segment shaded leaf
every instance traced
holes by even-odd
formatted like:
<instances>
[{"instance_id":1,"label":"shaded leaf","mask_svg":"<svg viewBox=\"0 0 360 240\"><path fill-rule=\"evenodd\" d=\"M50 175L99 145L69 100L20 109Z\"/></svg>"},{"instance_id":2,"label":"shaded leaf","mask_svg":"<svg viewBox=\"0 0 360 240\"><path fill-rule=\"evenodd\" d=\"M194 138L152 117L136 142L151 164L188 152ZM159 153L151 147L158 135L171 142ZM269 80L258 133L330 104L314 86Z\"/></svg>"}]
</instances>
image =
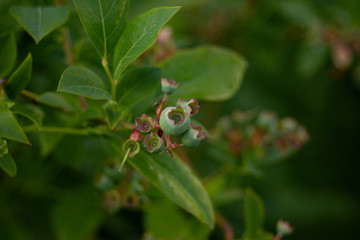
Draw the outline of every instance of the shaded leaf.
<instances>
[{"instance_id":1,"label":"shaded leaf","mask_svg":"<svg viewBox=\"0 0 360 240\"><path fill-rule=\"evenodd\" d=\"M74 111L75 110L73 106L60 94L55 92L46 92L42 94L41 94L37 100L38 102L49 106L52 107L63 109L70 111Z\"/></svg>"},{"instance_id":2,"label":"shaded leaf","mask_svg":"<svg viewBox=\"0 0 360 240\"><path fill-rule=\"evenodd\" d=\"M63 134L49 133L41 133L39 135L40 153L42 157L46 157L47 156L51 153L64 137L64 135Z\"/></svg>"},{"instance_id":3,"label":"shaded leaf","mask_svg":"<svg viewBox=\"0 0 360 240\"><path fill-rule=\"evenodd\" d=\"M30 81L32 69L32 55L29 53L25 59L22 63L11 76L5 87L7 94L10 99L14 99L29 83Z\"/></svg>"},{"instance_id":4,"label":"shaded leaf","mask_svg":"<svg viewBox=\"0 0 360 240\"><path fill-rule=\"evenodd\" d=\"M78 193L71 195L66 195L59 203L54 206L52 217L52 223L58 240L73 240L82 239L86 236L96 231L96 230L104 219L104 213L102 210L100 203L95 195L90 193Z\"/></svg>"},{"instance_id":5,"label":"shaded leaf","mask_svg":"<svg viewBox=\"0 0 360 240\"><path fill-rule=\"evenodd\" d=\"M261 232L264 223L264 219L265 215L264 205L261 199L251 188L246 189L244 204L244 211L245 227L245 231L244 235L246 239L249 238L249 239L258 237L258 236Z\"/></svg>"},{"instance_id":6,"label":"shaded leaf","mask_svg":"<svg viewBox=\"0 0 360 240\"><path fill-rule=\"evenodd\" d=\"M102 79L88 68L81 66L73 66L66 69L63 74L59 82L58 91L66 92L74 94L79 95L85 96L94 99L111 99L110 93L108 92Z\"/></svg>"},{"instance_id":7,"label":"shaded leaf","mask_svg":"<svg viewBox=\"0 0 360 240\"><path fill-rule=\"evenodd\" d=\"M17 50L16 40L14 34L12 33L7 35L0 37L0 60L1 58L0 65L0 78L6 76L12 69L14 65L16 60Z\"/></svg>"},{"instance_id":8,"label":"shaded leaf","mask_svg":"<svg viewBox=\"0 0 360 240\"><path fill-rule=\"evenodd\" d=\"M12 109L13 114L19 114L24 116L30 120L39 128L41 127L44 116L44 112L38 107L36 105L23 103L16 103L14 107Z\"/></svg>"},{"instance_id":9,"label":"shaded leaf","mask_svg":"<svg viewBox=\"0 0 360 240\"><path fill-rule=\"evenodd\" d=\"M37 43L44 37L51 32L66 22L68 18L69 14L69 10L64 6L53 6L49 7L39 6L15 6L10 9L11 13L15 18L25 29L34 39Z\"/></svg>"},{"instance_id":10,"label":"shaded leaf","mask_svg":"<svg viewBox=\"0 0 360 240\"><path fill-rule=\"evenodd\" d=\"M128 10L129 0L74 0L74 2L82 23L87 34L94 46L101 56L106 59L107 55L111 55L113 52L116 44L126 24Z\"/></svg>"},{"instance_id":11,"label":"shaded leaf","mask_svg":"<svg viewBox=\"0 0 360 240\"><path fill-rule=\"evenodd\" d=\"M117 86L116 99L120 105L125 106L129 108L154 94L155 91L160 87L161 79L161 69L152 67L141 67L143 68L138 68L127 71L120 79L119 83Z\"/></svg>"},{"instance_id":12,"label":"shaded leaf","mask_svg":"<svg viewBox=\"0 0 360 240\"><path fill-rule=\"evenodd\" d=\"M30 144L30 143L22 129L19 124L16 120L11 112L4 104L0 102L0 137L24 143Z\"/></svg>"},{"instance_id":13,"label":"shaded leaf","mask_svg":"<svg viewBox=\"0 0 360 240\"><path fill-rule=\"evenodd\" d=\"M7 154L2 157L0 157L0 166L9 176L13 177L15 176L17 172L17 168L15 162L11 156L10 154Z\"/></svg>"},{"instance_id":14,"label":"shaded leaf","mask_svg":"<svg viewBox=\"0 0 360 240\"><path fill-rule=\"evenodd\" d=\"M156 8L136 17L128 23L115 48L114 63L115 69L114 74L116 79L120 78L121 74L130 63L141 55L145 51L152 46L155 42L157 38L158 34L161 29L180 8L181 7L165 7L161 8Z\"/></svg>"},{"instance_id":15,"label":"shaded leaf","mask_svg":"<svg viewBox=\"0 0 360 240\"><path fill-rule=\"evenodd\" d=\"M213 46L202 46L192 49L180 51L175 54L160 64L160 66L163 70L163 76L169 80L173 79L180 84L179 85L175 92L171 95L172 99L182 98L187 99L194 98L199 99L216 101L225 100L231 98L237 91L240 88L245 71L247 67L247 62L238 54L229 50Z\"/></svg>"},{"instance_id":16,"label":"shaded leaf","mask_svg":"<svg viewBox=\"0 0 360 240\"><path fill-rule=\"evenodd\" d=\"M140 151L135 157L128 160L130 164L134 167L155 186L161 191L170 199L183 208L195 216L201 221L212 227L214 226L214 211L209 197L201 182L194 174L187 165L176 156L172 158L166 153L153 155L144 151ZM112 145L117 152L121 154L121 143L116 142L112 142Z\"/></svg>"}]
</instances>

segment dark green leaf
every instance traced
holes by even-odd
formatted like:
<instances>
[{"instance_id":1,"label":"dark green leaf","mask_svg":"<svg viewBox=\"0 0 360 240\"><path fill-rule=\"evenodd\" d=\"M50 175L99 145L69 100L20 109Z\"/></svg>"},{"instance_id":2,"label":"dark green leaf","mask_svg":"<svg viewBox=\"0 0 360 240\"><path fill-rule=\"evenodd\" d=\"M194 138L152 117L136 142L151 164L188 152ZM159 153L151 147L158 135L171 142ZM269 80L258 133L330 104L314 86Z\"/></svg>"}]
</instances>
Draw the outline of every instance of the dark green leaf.
<instances>
[{"instance_id":1,"label":"dark green leaf","mask_svg":"<svg viewBox=\"0 0 360 240\"><path fill-rule=\"evenodd\" d=\"M244 206L244 212L245 226L246 230L244 236L251 239L252 238L257 237L263 226L265 213L263 203L261 199L252 189L248 188L246 191L245 195Z\"/></svg>"},{"instance_id":2,"label":"dark green leaf","mask_svg":"<svg viewBox=\"0 0 360 240\"><path fill-rule=\"evenodd\" d=\"M118 79L120 78L121 74L130 63L141 55L145 51L152 46L155 42L159 32L161 29L180 8L181 7L166 7L160 8L153 9L143 14L136 17L128 23L115 48L114 62L115 70L115 78Z\"/></svg>"},{"instance_id":3,"label":"dark green leaf","mask_svg":"<svg viewBox=\"0 0 360 240\"><path fill-rule=\"evenodd\" d=\"M209 197L201 182L184 162L179 159L176 155L172 159L168 153L158 154L154 155L140 150L140 153L133 158L128 160L131 165L133 166L170 199L183 208L195 216L201 221L212 227L214 226L214 211ZM121 143L113 142L113 146L121 155Z\"/></svg>"},{"instance_id":4,"label":"dark green leaf","mask_svg":"<svg viewBox=\"0 0 360 240\"><path fill-rule=\"evenodd\" d=\"M64 135L63 134L49 133L41 133L39 135L40 153L42 157L45 157L49 155L55 148L64 137Z\"/></svg>"},{"instance_id":5,"label":"dark green leaf","mask_svg":"<svg viewBox=\"0 0 360 240\"><path fill-rule=\"evenodd\" d=\"M16 41L15 37L13 33L0 37L0 78L6 76L12 69L14 65L16 60L17 50Z\"/></svg>"},{"instance_id":6,"label":"dark green leaf","mask_svg":"<svg viewBox=\"0 0 360 240\"><path fill-rule=\"evenodd\" d=\"M37 7L31 6L18 6L10 8L10 12L15 18L25 29L34 39L37 43L44 37L51 32L66 22L68 18L69 14L69 10L64 6L54 6L50 7L38 6Z\"/></svg>"},{"instance_id":7,"label":"dark green leaf","mask_svg":"<svg viewBox=\"0 0 360 240\"><path fill-rule=\"evenodd\" d=\"M15 163L13 159L10 154L7 154L2 157L0 157L0 166L5 172L9 174L9 176L13 177L15 176L17 172L17 168Z\"/></svg>"},{"instance_id":8,"label":"dark green leaf","mask_svg":"<svg viewBox=\"0 0 360 240\"><path fill-rule=\"evenodd\" d=\"M229 99L236 93L240 86L248 63L240 56L236 53L229 50L213 46L202 46L194 49L180 51L166 60L160 65L163 70L163 76L169 80L173 79L180 84L179 85L175 92L171 95L172 99L182 98L187 99L193 98L207 100L216 101Z\"/></svg>"},{"instance_id":9,"label":"dark green leaf","mask_svg":"<svg viewBox=\"0 0 360 240\"><path fill-rule=\"evenodd\" d=\"M97 227L100 225L104 218L104 213L101 208L100 202L96 200L98 200L96 195L90 193L86 193L82 192L75 195L68 195L56 205L53 211L52 218L52 223L58 240L73 240L84 239L86 235L88 235L96 231Z\"/></svg>"},{"instance_id":10,"label":"dark green leaf","mask_svg":"<svg viewBox=\"0 0 360 240\"><path fill-rule=\"evenodd\" d=\"M79 95L85 96L94 99L111 99L110 93L108 92L102 79L88 68L80 66L73 66L66 69L63 74L59 82L58 91L66 92L74 94Z\"/></svg>"},{"instance_id":11,"label":"dark green leaf","mask_svg":"<svg viewBox=\"0 0 360 240\"><path fill-rule=\"evenodd\" d=\"M126 24L128 10L129 0L74 0L75 5L79 14L81 20L87 34L96 49L102 57L106 59L107 55L111 55L113 52L116 44Z\"/></svg>"},{"instance_id":12,"label":"dark green leaf","mask_svg":"<svg viewBox=\"0 0 360 240\"><path fill-rule=\"evenodd\" d=\"M61 94L53 92L48 92L41 94L37 100L40 103L53 107L63 109L68 111L72 111L76 110L74 108Z\"/></svg>"},{"instance_id":13,"label":"dark green leaf","mask_svg":"<svg viewBox=\"0 0 360 240\"><path fill-rule=\"evenodd\" d=\"M116 99L120 105L125 106L129 108L154 94L157 89L160 88L161 78L161 69L152 67L141 67L143 68L138 68L127 71L120 79L119 83L117 86Z\"/></svg>"},{"instance_id":14,"label":"dark green leaf","mask_svg":"<svg viewBox=\"0 0 360 240\"><path fill-rule=\"evenodd\" d=\"M131 115L130 111L125 107L119 107L121 106L114 101L112 100L108 101L103 107L105 114L106 118L110 128L113 129L116 127L117 123L121 120L126 121L130 121Z\"/></svg>"},{"instance_id":15,"label":"dark green leaf","mask_svg":"<svg viewBox=\"0 0 360 240\"><path fill-rule=\"evenodd\" d=\"M9 98L13 99L29 84L31 76L32 70L32 57L30 53L29 53L25 60L22 63L16 70L12 75L9 80L5 86L6 91Z\"/></svg>"},{"instance_id":16,"label":"dark green leaf","mask_svg":"<svg viewBox=\"0 0 360 240\"><path fill-rule=\"evenodd\" d=\"M39 128L41 127L43 118L44 118L44 113L40 108L35 105L31 104L20 103L16 103L14 107L12 108L12 112L15 114L19 114L24 116L28 118L30 120Z\"/></svg>"},{"instance_id":17,"label":"dark green leaf","mask_svg":"<svg viewBox=\"0 0 360 240\"><path fill-rule=\"evenodd\" d=\"M9 109L2 103L0 103L0 137L6 138L11 140L18 141L24 143L30 144L30 143L22 129L14 117Z\"/></svg>"}]
</instances>

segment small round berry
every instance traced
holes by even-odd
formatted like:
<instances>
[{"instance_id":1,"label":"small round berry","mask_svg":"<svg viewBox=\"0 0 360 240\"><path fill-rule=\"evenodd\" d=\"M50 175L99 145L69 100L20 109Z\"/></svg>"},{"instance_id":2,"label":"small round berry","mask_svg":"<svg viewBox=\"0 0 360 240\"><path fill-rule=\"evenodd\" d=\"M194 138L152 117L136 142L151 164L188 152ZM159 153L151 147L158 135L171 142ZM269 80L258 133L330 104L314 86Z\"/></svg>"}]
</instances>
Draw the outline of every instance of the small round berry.
<instances>
[{"instance_id":1,"label":"small round berry","mask_svg":"<svg viewBox=\"0 0 360 240\"><path fill-rule=\"evenodd\" d=\"M140 152L140 146L138 142L131 139L127 139L129 140L124 141L122 147L123 152L125 152L126 153L130 147L130 150L129 157L132 158L137 154Z\"/></svg>"},{"instance_id":2,"label":"small round berry","mask_svg":"<svg viewBox=\"0 0 360 240\"><path fill-rule=\"evenodd\" d=\"M184 134L182 135L181 140L181 141L184 146L191 147L197 147L200 143L202 140L206 138L206 132L204 131L202 131L202 127L198 125L196 126L192 126L192 128Z\"/></svg>"},{"instance_id":3,"label":"small round berry","mask_svg":"<svg viewBox=\"0 0 360 240\"><path fill-rule=\"evenodd\" d=\"M135 119L136 123L136 124L140 132L150 132L156 125L156 121L152 118L150 117L146 114L142 114L142 116Z\"/></svg>"},{"instance_id":4,"label":"small round berry","mask_svg":"<svg viewBox=\"0 0 360 240\"><path fill-rule=\"evenodd\" d=\"M151 153L160 153L164 148L164 143L163 139L159 137L156 133L152 133L148 135L147 135L144 140L144 146L145 146L147 151Z\"/></svg>"},{"instance_id":5,"label":"small round berry","mask_svg":"<svg viewBox=\"0 0 360 240\"><path fill-rule=\"evenodd\" d=\"M175 82L175 80L171 80L169 81L165 78L163 78L161 79L162 91L167 94L172 94L178 86L178 83Z\"/></svg>"},{"instance_id":6,"label":"small round berry","mask_svg":"<svg viewBox=\"0 0 360 240\"><path fill-rule=\"evenodd\" d=\"M190 127L190 118L188 113L186 112L182 106L178 106L176 107L168 107L162 111L159 122L161 129L166 133L172 136L177 136L182 134L187 131Z\"/></svg>"},{"instance_id":7,"label":"small round berry","mask_svg":"<svg viewBox=\"0 0 360 240\"><path fill-rule=\"evenodd\" d=\"M189 116L193 116L195 115L199 112L200 106L197 100L193 99L191 99L191 100L187 102L179 100L178 103L178 105L180 105L191 115Z\"/></svg>"}]
</instances>

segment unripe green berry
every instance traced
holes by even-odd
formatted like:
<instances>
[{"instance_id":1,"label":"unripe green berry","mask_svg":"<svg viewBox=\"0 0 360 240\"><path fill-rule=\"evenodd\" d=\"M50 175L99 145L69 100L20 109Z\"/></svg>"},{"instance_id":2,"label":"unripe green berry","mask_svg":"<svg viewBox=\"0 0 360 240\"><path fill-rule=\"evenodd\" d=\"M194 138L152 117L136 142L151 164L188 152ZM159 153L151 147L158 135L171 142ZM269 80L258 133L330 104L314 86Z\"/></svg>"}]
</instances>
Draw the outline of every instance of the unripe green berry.
<instances>
[{"instance_id":1,"label":"unripe green berry","mask_svg":"<svg viewBox=\"0 0 360 240\"><path fill-rule=\"evenodd\" d=\"M168 107L162 111L159 122L161 129L166 133L172 136L176 136L180 135L184 133L188 130L190 129L190 118L188 113L184 109L181 105L176 107Z\"/></svg>"},{"instance_id":2,"label":"unripe green berry","mask_svg":"<svg viewBox=\"0 0 360 240\"><path fill-rule=\"evenodd\" d=\"M130 150L129 157L132 158L137 154L140 152L140 146L138 142L131 139L127 139L129 140L124 141L122 147L123 152L127 152L127 151L130 147Z\"/></svg>"},{"instance_id":3,"label":"unripe green berry","mask_svg":"<svg viewBox=\"0 0 360 240\"><path fill-rule=\"evenodd\" d=\"M194 126L184 134L182 135L181 140L181 141L184 146L191 147L197 147L204 138L205 140L206 135L206 131L202 131L202 127L198 125L199 126Z\"/></svg>"},{"instance_id":4,"label":"unripe green berry","mask_svg":"<svg viewBox=\"0 0 360 240\"><path fill-rule=\"evenodd\" d=\"M164 148L164 143L163 139L159 137L156 133L152 133L148 135L147 135L144 140L144 145L146 148L148 152L153 153L160 153Z\"/></svg>"},{"instance_id":5,"label":"unripe green berry","mask_svg":"<svg viewBox=\"0 0 360 240\"><path fill-rule=\"evenodd\" d=\"M178 84L174 81L176 80L171 80L169 81L165 78L163 78L161 79L162 91L167 94L172 94L178 86Z\"/></svg>"}]
</instances>

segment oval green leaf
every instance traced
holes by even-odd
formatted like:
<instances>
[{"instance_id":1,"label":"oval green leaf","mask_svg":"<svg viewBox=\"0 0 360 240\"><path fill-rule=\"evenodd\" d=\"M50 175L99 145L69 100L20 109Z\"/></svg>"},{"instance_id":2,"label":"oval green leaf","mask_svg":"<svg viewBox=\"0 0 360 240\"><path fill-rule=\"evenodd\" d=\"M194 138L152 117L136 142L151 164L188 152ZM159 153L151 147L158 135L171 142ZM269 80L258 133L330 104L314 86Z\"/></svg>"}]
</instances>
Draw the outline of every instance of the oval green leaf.
<instances>
[{"instance_id":1,"label":"oval green leaf","mask_svg":"<svg viewBox=\"0 0 360 240\"><path fill-rule=\"evenodd\" d=\"M0 65L0 78L2 77L6 77L6 76L12 69L16 61L17 49L15 37L13 33L0 37L0 60L1 58Z\"/></svg>"},{"instance_id":2,"label":"oval green leaf","mask_svg":"<svg viewBox=\"0 0 360 240\"><path fill-rule=\"evenodd\" d=\"M258 235L261 231L263 226L265 213L264 206L264 205L261 199L252 189L248 188L246 190L244 202L244 214L245 226L245 230L244 237L252 239L250 238L258 237Z\"/></svg>"},{"instance_id":3,"label":"oval green leaf","mask_svg":"<svg viewBox=\"0 0 360 240\"><path fill-rule=\"evenodd\" d=\"M63 74L59 82L58 91L84 96L93 99L111 99L111 95L107 90L103 81L100 77L89 69L85 67L81 66L73 66L66 69Z\"/></svg>"},{"instance_id":4,"label":"oval green leaf","mask_svg":"<svg viewBox=\"0 0 360 240\"><path fill-rule=\"evenodd\" d=\"M162 8L156 8L136 17L128 23L115 48L114 62L115 70L114 74L116 79L120 78L121 74L130 63L141 55L145 51L152 46L155 42L157 38L158 34L161 29L181 7L164 7Z\"/></svg>"},{"instance_id":5,"label":"oval green leaf","mask_svg":"<svg viewBox=\"0 0 360 240\"><path fill-rule=\"evenodd\" d=\"M128 162L134 167L156 187L166 195L170 199L203 222L207 224L211 228L213 228L215 220L213 206L207 193L201 182L194 174L188 166L175 155L173 159L166 153L154 155L141 150L140 153L133 158L128 159ZM112 142L114 149L122 155L121 143L116 142Z\"/></svg>"},{"instance_id":6,"label":"oval green leaf","mask_svg":"<svg viewBox=\"0 0 360 240\"><path fill-rule=\"evenodd\" d=\"M107 55L111 55L113 52L116 44L119 39L122 32L125 27L128 13L129 0L74 0L75 5L84 28L89 38L100 55L106 59Z\"/></svg>"},{"instance_id":7,"label":"oval green leaf","mask_svg":"<svg viewBox=\"0 0 360 240\"><path fill-rule=\"evenodd\" d=\"M66 110L71 112L76 110L74 108L61 94L55 92L45 92L38 97L37 102L41 103L48 106Z\"/></svg>"},{"instance_id":8,"label":"oval green leaf","mask_svg":"<svg viewBox=\"0 0 360 240\"><path fill-rule=\"evenodd\" d=\"M33 38L37 43L44 37L51 32L66 22L68 18L69 14L69 10L64 6L54 6L50 7L38 6L15 6L10 9L10 12L14 17L24 28Z\"/></svg>"},{"instance_id":9,"label":"oval green leaf","mask_svg":"<svg viewBox=\"0 0 360 240\"><path fill-rule=\"evenodd\" d=\"M7 154L2 157L0 157L0 166L9 176L13 177L15 176L17 172L17 168L15 162L11 156L10 154Z\"/></svg>"},{"instance_id":10,"label":"oval green leaf","mask_svg":"<svg viewBox=\"0 0 360 240\"><path fill-rule=\"evenodd\" d=\"M161 76L162 72L160 68L150 67L143 67L139 68L136 68L128 71L121 77L118 85L116 91L116 99L120 105L125 106L129 108L140 102L153 94L160 86L161 80Z\"/></svg>"},{"instance_id":11,"label":"oval green leaf","mask_svg":"<svg viewBox=\"0 0 360 240\"><path fill-rule=\"evenodd\" d=\"M25 60L22 63L11 76L9 80L5 86L6 92L9 98L13 99L29 84L31 76L32 70L32 55L29 53Z\"/></svg>"},{"instance_id":12,"label":"oval green leaf","mask_svg":"<svg viewBox=\"0 0 360 240\"><path fill-rule=\"evenodd\" d=\"M7 139L16 141L28 144L30 144L30 143L22 129L19 124L16 120L11 112L6 106L6 105L0 102L0 137L2 137Z\"/></svg>"},{"instance_id":13,"label":"oval green leaf","mask_svg":"<svg viewBox=\"0 0 360 240\"><path fill-rule=\"evenodd\" d=\"M30 120L40 129L45 114L44 113L41 108L33 104L20 103L16 103L14 107L12 109L13 114L18 114L24 116Z\"/></svg>"},{"instance_id":14,"label":"oval green leaf","mask_svg":"<svg viewBox=\"0 0 360 240\"><path fill-rule=\"evenodd\" d=\"M182 98L187 99L193 98L205 100L216 101L226 100L232 97L237 92L241 85L244 74L247 67L247 63L245 59L233 51L218 47L212 46L202 46L192 49L179 51L175 54L160 64L160 66L163 70L163 76L169 80L173 79L180 84L179 85L175 92L171 95L172 99Z\"/></svg>"}]
</instances>

